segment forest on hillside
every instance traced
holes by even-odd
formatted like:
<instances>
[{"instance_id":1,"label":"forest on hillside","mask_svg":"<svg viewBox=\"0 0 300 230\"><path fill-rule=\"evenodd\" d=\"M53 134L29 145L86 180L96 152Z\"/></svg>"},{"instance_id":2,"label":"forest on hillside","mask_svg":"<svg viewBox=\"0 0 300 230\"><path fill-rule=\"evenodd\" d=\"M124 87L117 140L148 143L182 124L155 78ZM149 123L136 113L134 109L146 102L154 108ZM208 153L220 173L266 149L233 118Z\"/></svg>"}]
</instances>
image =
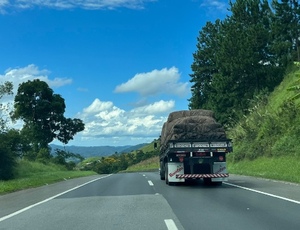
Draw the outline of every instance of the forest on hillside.
<instances>
[{"instance_id":1,"label":"forest on hillside","mask_svg":"<svg viewBox=\"0 0 300 230\"><path fill-rule=\"evenodd\" d=\"M232 126L238 122L241 118L249 112L249 108L253 105L253 100L260 95L267 95L274 90L274 88L280 84L288 68L296 61L300 61L300 52L299 48L300 40L300 6L298 0L275 0L271 1L265 0L238 0L234 1L230 1L229 14L224 20L209 21L200 31L197 40L197 48L193 55L194 60L191 66L192 72L190 81L192 85L191 89L192 95L189 101L189 109L209 109L214 111L216 119L228 127Z\"/></svg>"}]
</instances>

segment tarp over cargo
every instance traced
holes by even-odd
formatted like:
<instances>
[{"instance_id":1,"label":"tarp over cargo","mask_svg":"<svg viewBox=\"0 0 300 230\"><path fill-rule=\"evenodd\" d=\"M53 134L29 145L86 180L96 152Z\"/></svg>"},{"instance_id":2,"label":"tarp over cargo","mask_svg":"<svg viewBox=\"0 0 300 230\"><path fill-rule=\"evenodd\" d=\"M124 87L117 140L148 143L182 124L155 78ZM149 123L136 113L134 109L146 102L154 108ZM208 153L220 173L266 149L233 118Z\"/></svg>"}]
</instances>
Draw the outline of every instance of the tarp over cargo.
<instances>
[{"instance_id":1,"label":"tarp over cargo","mask_svg":"<svg viewBox=\"0 0 300 230\"><path fill-rule=\"evenodd\" d=\"M210 110L202 110L186 110L173 112L169 114L168 120L164 123L163 128L161 134L161 147L164 149L166 145L169 140L217 140L226 139L226 135L224 129L220 123L216 122L213 112Z\"/></svg>"}]
</instances>

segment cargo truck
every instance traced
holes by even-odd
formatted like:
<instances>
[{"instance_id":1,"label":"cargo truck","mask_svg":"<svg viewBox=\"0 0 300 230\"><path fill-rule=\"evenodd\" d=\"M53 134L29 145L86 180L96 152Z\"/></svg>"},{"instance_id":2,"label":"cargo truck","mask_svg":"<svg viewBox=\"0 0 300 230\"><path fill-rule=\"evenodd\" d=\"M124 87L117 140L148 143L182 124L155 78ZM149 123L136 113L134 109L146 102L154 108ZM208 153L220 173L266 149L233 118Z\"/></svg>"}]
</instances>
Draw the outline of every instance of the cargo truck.
<instances>
[{"instance_id":1,"label":"cargo truck","mask_svg":"<svg viewBox=\"0 0 300 230\"><path fill-rule=\"evenodd\" d=\"M160 176L161 180L165 180L167 184L171 185L177 183L181 183L193 180L202 179L207 183L221 183L228 180L229 175L227 170L226 161L226 154L232 151L232 141L226 137L224 128L215 119L212 111L208 110L185 110L170 113L168 119L163 126L160 138L160 154L159 158L160 162Z\"/></svg>"}]
</instances>

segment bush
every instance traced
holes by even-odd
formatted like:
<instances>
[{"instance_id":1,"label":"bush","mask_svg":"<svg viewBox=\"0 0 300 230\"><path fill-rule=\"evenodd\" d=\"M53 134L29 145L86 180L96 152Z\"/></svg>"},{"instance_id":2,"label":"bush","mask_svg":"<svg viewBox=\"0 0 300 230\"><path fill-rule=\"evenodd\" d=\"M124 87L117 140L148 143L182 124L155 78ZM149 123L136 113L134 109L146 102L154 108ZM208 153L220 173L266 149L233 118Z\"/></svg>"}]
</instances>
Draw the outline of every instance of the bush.
<instances>
[{"instance_id":1,"label":"bush","mask_svg":"<svg viewBox=\"0 0 300 230\"><path fill-rule=\"evenodd\" d=\"M14 156L12 151L1 143L0 148L0 180L8 180L13 178L14 176L14 169L16 164Z\"/></svg>"}]
</instances>

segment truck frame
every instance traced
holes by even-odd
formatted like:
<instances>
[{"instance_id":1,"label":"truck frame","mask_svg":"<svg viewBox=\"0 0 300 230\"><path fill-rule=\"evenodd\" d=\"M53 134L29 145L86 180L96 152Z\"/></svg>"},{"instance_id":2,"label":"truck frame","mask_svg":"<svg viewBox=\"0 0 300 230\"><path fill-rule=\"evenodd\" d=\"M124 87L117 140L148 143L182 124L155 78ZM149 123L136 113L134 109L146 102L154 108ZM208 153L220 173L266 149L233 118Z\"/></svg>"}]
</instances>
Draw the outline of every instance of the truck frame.
<instances>
[{"instance_id":1,"label":"truck frame","mask_svg":"<svg viewBox=\"0 0 300 230\"><path fill-rule=\"evenodd\" d=\"M161 180L165 180L167 185L173 185L173 184L186 182L190 180L202 179L208 183L221 183L228 180L229 175L227 170L226 161L226 157L227 153L232 152L232 144L231 139L213 140L200 140L172 140L168 141L166 147L160 153L160 176Z\"/></svg>"}]
</instances>

